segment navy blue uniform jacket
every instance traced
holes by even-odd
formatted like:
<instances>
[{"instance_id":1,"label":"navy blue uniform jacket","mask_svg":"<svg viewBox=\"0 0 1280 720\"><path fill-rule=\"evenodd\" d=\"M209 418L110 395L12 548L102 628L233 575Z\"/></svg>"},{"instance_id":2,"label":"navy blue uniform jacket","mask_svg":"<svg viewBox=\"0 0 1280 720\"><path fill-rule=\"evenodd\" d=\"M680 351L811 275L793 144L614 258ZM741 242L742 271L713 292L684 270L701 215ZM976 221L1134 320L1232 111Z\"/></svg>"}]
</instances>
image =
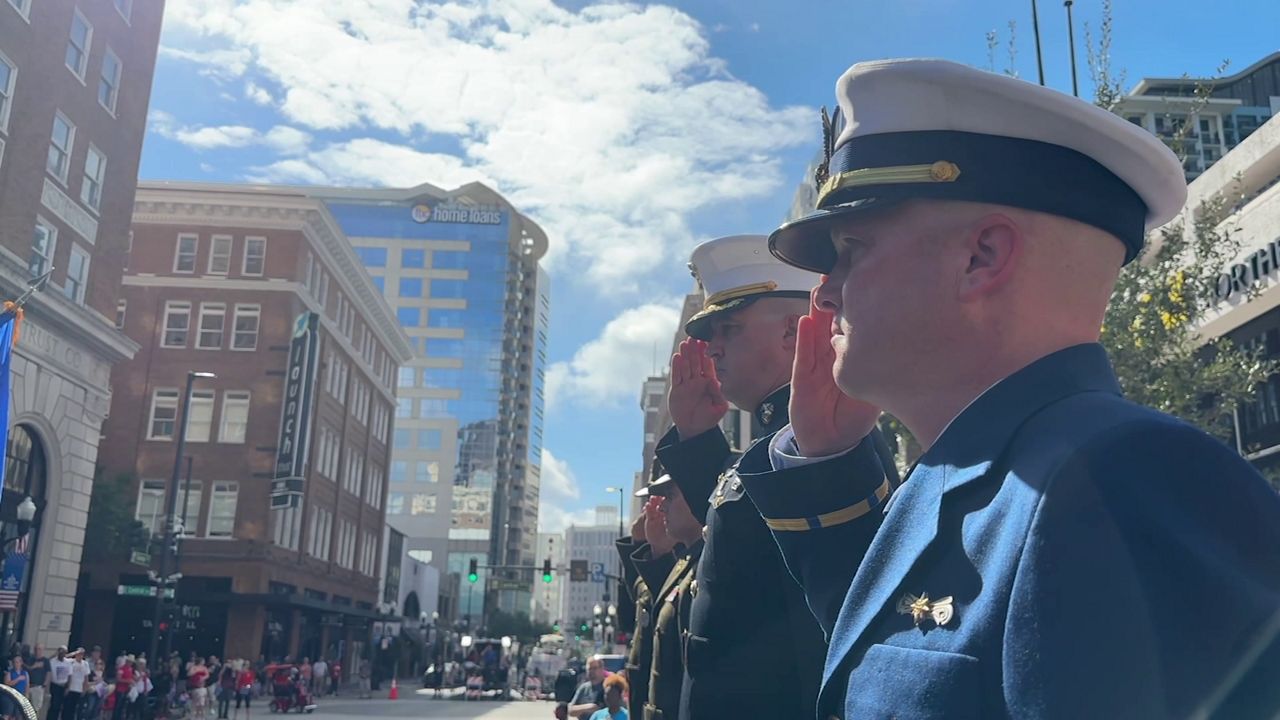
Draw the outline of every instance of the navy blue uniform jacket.
<instances>
[{"instance_id":1,"label":"navy blue uniform jacket","mask_svg":"<svg viewBox=\"0 0 1280 720\"><path fill-rule=\"evenodd\" d=\"M1280 499L1251 466L1229 448L1187 424L1124 400L1102 347L1090 344L1060 350L1001 381L962 412L923 457L888 504L885 519L859 564L861 538L843 538L844 525L804 532L774 532L786 560L831 639L817 715L852 718L1096 718L1273 717L1280 705L1280 641ZM872 492L875 456L862 447L835 459L774 472L768 448L759 443L744 457L739 470L763 516L815 515ZM944 625L900 611L905 594L951 599L952 616Z\"/></svg>"}]
</instances>

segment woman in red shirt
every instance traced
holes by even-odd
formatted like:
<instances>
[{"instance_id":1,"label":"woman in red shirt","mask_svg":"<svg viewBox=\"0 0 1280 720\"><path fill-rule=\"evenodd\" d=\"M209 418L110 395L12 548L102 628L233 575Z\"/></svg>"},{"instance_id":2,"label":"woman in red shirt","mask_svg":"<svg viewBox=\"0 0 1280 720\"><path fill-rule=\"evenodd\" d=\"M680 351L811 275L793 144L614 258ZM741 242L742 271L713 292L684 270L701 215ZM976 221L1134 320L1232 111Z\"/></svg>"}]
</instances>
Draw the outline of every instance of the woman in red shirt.
<instances>
[{"instance_id":1,"label":"woman in red shirt","mask_svg":"<svg viewBox=\"0 0 1280 720\"><path fill-rule=\"evenodd\" d=\"M124 663L117 667L116 674L112 716L112 720L123 720L125 714L128 694L133 685L134 677L132 660L126 658Z\"/></svg>"},{"instance_id":2,"label":"woman in red shirt","mask_svg":"<svg viewBox=\"0 0 1280 720\"><path fill-rule=\"evenodd\" d=\"M237 681L237 688L235 712L233 717L237 717L242 701L246 711L246 718L250 718L250 702L252 698L253 686L256 678L254 672L246 661L243 668L240 672Z\"/></svg>"}]
</instances>

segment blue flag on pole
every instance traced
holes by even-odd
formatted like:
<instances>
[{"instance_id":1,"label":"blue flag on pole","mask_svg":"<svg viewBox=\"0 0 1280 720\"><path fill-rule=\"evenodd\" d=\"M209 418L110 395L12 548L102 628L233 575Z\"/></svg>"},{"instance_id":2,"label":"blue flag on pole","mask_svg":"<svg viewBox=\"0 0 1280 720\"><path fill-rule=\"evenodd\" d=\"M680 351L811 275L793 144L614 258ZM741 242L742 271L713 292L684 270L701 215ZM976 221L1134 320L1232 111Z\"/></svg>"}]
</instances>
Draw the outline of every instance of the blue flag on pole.
<instances>
[{"instance_id":1,"label":"blue flag on pole","mask_svg":"<svg viewBox=\"0 0 1280 720\"><path fill-rule=\"evenodd\" d=\"M10 310L0 315L0 449L6 449L9 429L10 383L10 365L12 352L17 310ZM4 463L0 463L0 488L4 485Z\"/></svg>"}]
</instances>

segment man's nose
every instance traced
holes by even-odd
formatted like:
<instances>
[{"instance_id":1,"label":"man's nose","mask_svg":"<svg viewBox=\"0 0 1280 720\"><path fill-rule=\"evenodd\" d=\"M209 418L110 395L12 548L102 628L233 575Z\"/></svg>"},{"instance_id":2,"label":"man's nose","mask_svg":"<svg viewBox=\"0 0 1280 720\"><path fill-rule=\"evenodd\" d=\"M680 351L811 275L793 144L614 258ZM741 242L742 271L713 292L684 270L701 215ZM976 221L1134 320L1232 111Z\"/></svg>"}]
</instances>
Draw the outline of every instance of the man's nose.
<instances>
[{"instance_id":1,"label":"man's nose","mask_svg":"<svg viewBox=\"0 0 1280 720\"><path fill-rule=\"evenodd\" d=\"M813 302L820 311L834 314L841 308L841 283L835 280L831 276L823 275L814 291Z\"/></svg>"}]
</instances>

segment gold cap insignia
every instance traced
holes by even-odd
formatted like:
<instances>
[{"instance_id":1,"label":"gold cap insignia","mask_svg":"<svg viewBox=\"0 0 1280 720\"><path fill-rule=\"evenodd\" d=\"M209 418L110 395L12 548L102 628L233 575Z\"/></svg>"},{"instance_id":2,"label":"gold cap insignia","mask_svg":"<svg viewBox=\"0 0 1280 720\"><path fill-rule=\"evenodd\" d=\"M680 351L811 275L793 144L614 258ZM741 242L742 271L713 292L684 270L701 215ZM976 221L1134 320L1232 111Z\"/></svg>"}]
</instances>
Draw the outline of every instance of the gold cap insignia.
<instances>
[{"instance_id":1,"label":"gold cap insignia","mask_svg":"<svg viewBox=\"0 0 1280 720\"><path fill-rule=\"evenodd\" d=\"M821 117L823 129L823 162L815 169L814 178L816 187L820 192L830 176L829 166L834 150L834 125L825 105L821 109Z\"/></svg>"},{"instance_id":2,"label":"gold cap insignia","mask_svg":"<svg viewBox=\"0 0 1280 720\"><path fill-rule=\"evenodd\" d=\"M931 601L926 593L919 596L907 593L900 600L897 606L897 613L911 615L915 626L919 626L927 618L932 619L937 626L945 626L954 616L953 596L949 596Z\"/></svg>"},{"instance_id":3,"label":"gold cap insignia","mask_svg":"<svg viewBox=\"0 0 1280 720\"><path fill-rule=\"evenodd\" d=\"M955 180L960 174L960 170L958 166L953 163L946 161L937 161L932 164L930 168L930 175L933 180L939 182L950 182Z\"/></svg>"}]
</instances>

